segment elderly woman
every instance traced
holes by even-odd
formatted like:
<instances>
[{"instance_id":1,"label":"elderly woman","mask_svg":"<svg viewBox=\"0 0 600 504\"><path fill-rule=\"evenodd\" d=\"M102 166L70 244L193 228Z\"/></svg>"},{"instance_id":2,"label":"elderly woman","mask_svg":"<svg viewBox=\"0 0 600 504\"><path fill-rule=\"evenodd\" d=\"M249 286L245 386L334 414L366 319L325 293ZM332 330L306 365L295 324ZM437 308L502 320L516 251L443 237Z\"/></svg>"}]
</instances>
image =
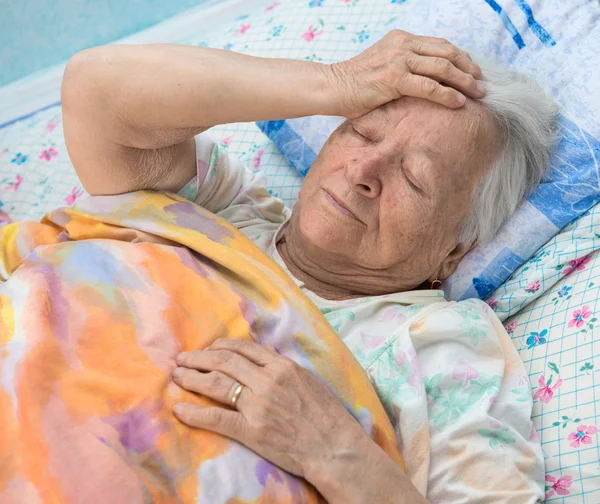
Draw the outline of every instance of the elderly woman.
<instances>
[{"instance_id":1,"label":"elderly woman","mask_svg":"<svg viewBox=\"0 0 600 504\"><path fill-rule=\"evenodd\" d=\"M230 222L279 265L322 312L367 373L395 429L406 465L405 474L372 440L321 380L291 362L272 347L221 339L207 349L180 354L172 377L176 384L231 408L177 403L174 413L183 423L233 438L288 472L306 478L328 502L401 503L433 502L532 503L543 498L543 456L530 420L532 400L524 367L496 316L481 301L445 302L439 286L475 244L490 239L523 198L542 179L553 140L556 108L533 82L515 73L486 70L485 77L469 55L443 40L395 31L354 59L333 65L253 57L217 50L169 45L95 48L76 55L66 69L63 92L65 138L74 167L89 194L106 196L143 190L174 191ZM240 161L226 155L203 131L217 124L315 115L335 115L349 118L329 138L306 178L299 200L290 213Z\"/></svg>"}]
</instances>

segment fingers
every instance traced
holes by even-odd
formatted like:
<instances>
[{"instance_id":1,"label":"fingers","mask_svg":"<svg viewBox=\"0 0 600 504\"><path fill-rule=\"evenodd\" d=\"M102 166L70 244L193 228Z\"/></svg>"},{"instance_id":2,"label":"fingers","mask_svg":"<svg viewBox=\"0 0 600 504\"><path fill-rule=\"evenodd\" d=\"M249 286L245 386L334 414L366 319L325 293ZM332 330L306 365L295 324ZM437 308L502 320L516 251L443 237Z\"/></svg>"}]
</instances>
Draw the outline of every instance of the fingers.
<instances>
[{"instance_id":1,"label":"fingers","mask_svg":"<svg viewBox=\"0 0 600 504\"><path fill-rule=\"evenodd\" d=\"M465 94L474 98L484 97L485 89L470 73L466 73L455 66L450 60L440 57L415 56L407 59L407 64L411 72L416 75L430 78L448 85Z\"/></svg>"},{"instance_id":2,"label":"fingers","mask_svg":"<svg viewBox=\"0 0 600 504\"><path fill-rule=\"evenodd\" d=\"M173 410L175 415L180 421L189 426L208 430L241 442L244 432L244 419L242 415L235 411L217 407L201 407L187 403L179 403L174 406Z\"/></svg>"},{"instance_id":3,"label":"fingers","mask_svg":"<svg viewBox=\"0 0 600 504\"><path fill-rule=\"evenodd\" d=\"M193 369L178 367L173 371L173 378L176 384L189 391L203 395L223 404L229 406L233 406L232 400L236 391L240 384L235 380L227 375L217 371L206 373L202 373ZM248 387L244 387L237 400L236 405L240 409L240 404L244 402L242 396L246 395L249 391Z\"/></svg>"},{"instance_id":4,"label":"fingers","mask_svg":"<svg viewBox=\"0 0 600 504\"><path fill-rule=\"evenodd\" d=\"M464 72L471 75L480 81L483 77L481 69L477 64L473 62L470 56L467 52L460 49L449 43L434 43L424 40L427 37L420 37L413 41L413 49L415 53L424 56L443 58L451 62L455 67Z\"/></svg>"},{"instance_id":5,"label":"fingers","mask_svg":"<svg viewBox=\"0 0 600 504\"><path fill-rule=\"evenodd\" d=\"M450 46L454 48L459 50L466 58L471 59L471 57L468 52L454 46L451 42L444 38L439 37L425 36L415 36L415 38L423 41L429 43L439 45Z\"/></svg>"},{"instance_id":6,"label":"fingers","mask_svg":"<svg viewBox=\"0 0 600 504\"><path fill-rule=\"evenodd\" d=\"M404 78L402 90L404 95L412 96L429 100L440 104L450 108L459 108L465 104L466 97L458 91L450 87L444 86L435 80L417 75L407 74Z\"/></svg>"},{"instance_id":7,"label":"fingers","mask_svg":"<svg viewBox=\"0 0 600 504\"><path fill-rule=\"evenodd\" d=\"M182 353L177 358L177 362L180 367L207 372L212 372L217 371L248 387L252 388L264 381L264 374L262 369L242 355L228 350L220 349L205 349Z\"/></svg>"},{"instance_id":8,"label":"fingers","mask_svg":"<svg viewBox=\"0 0 600 504\"><path fill-rule=\"evenodd\" d=\"M278 356L274 346L272 345L268 345L264 346L249 340L217 339L208 347L212 350L229 350L245 357L250 361L259 366L265 366L272 363Z\"/></svg>"}]
</instances>

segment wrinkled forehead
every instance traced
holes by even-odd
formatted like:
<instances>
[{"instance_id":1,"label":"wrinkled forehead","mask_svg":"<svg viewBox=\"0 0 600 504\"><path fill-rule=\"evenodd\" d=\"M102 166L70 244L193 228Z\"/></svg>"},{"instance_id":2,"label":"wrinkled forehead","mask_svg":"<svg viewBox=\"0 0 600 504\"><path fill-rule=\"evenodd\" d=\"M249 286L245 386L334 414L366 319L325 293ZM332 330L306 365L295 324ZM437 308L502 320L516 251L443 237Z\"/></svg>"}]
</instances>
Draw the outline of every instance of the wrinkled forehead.
<instances>
[{"instance_id":1,"label":"wrinkled forehead","mask_svg":"<svg viewBox=\"0 0 600 504\"><path fill-rule=\"evenodd\" d=\"M469 99L461 109L452 109L421 99L406 97L382 106L372 112L373 118L364 118L384 124L393 146L399 149L409 148L419 150L429 157L443 161L450 166L464 166L468 160L476 160L479 167L487 161L492 162L503 144L498 124L490 112L478 102Z\"/></svg>"}]
</instances>

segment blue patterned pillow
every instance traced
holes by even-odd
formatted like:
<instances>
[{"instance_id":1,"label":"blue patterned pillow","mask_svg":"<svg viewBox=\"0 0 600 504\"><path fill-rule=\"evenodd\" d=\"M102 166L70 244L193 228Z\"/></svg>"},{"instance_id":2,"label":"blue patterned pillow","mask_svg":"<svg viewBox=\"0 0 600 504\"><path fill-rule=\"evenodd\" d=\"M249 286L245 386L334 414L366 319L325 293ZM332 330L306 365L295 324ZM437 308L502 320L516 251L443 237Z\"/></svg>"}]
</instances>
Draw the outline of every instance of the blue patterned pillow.
<instances>
[{"instance_id":1,"label":"blue patterned pillow","mask_svg":"<svg viewBox=\"0 0 600 504\"><path fill-rule=\"evenodd\" d=\"M449 1L421 0L390 25L388 29L399 28L414 33L443 37L475 54L481 54L499 65L531 75L560 102L563 108L560 125L561 135L547 180L520 206L515 214L502 228L493 242L476 248L462 261L457 270L444 284L445 293L452 299L475 297L484 298L503 283L510 275L565 225L600 201L600 66L600 5L584 0L542 0L527 2L523 0L453 0ZM256 123L277 145L293 166L304 176L329 135L340 124L340 118L315 117Z\"/></svg>"}]
</instances>

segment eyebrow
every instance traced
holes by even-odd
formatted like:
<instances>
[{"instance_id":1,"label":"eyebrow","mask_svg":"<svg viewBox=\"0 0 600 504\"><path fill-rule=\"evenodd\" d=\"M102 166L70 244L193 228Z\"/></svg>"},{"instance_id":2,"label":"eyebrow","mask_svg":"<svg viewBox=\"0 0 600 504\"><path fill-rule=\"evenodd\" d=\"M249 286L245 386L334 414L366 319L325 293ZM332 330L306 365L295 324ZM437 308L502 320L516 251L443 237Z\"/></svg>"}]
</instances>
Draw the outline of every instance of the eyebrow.
<instances>
[{"instance_id":1,"label":"eyebrow","mask_svg":"<svg viewBox=\"0 0 600 504\"><path fill-rule=\"evenodd\" d=\"M422 149L425 154L430 158L433 159L437 159L440 157L438 153L426 146L425 145Z\"/></svg>"},{"instance_id":2,"label":"eyebrow","mask_svg":"<svg viewBox=\"0 0 600 504\"><path fill-rule=\"evenodd\" d=\"M387 106L385 104L373 110L369 114L365 120L365 116L357 119L360 121L364 121L367 127L374 127L378 130L383 131L385 130L390 120L390 116L389 111L385 107Z\"/></svg>"}]
</instances>

